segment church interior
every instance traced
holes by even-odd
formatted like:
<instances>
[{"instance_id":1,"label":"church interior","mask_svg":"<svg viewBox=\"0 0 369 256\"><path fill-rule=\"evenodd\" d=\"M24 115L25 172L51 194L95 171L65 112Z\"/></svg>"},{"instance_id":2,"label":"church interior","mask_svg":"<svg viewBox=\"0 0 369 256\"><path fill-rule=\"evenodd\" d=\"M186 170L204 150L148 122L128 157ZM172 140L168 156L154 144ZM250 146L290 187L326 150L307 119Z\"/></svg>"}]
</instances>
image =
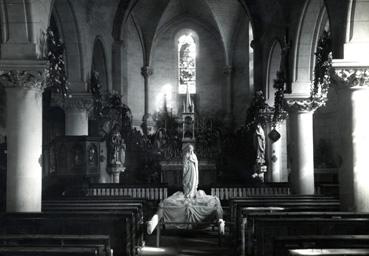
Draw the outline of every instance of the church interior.
<instances>
[{"instance_id":1,"label":"church interior","mask_svg":"<svg viewBox=\"0 0 369 256\"><path fill-rule=\"evenodd\" d=\"M369 0L0 0L0 256L42 256L209 255L249 256L296 255L369 255L369 179L367 158L369 113Z\"/></svg>"}]
</instances>

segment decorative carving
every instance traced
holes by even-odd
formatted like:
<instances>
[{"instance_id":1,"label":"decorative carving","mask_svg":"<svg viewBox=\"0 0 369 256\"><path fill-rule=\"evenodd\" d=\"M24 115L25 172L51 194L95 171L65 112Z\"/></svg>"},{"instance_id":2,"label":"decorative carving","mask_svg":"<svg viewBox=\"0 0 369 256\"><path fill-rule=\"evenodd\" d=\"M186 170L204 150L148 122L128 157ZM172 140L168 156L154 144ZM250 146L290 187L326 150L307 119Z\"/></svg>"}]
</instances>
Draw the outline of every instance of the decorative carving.
<instances>
[{"instance_id":1,"label":"decorative carving","mask_svg":"<svg viewBox=\"0 0 369 256\"><path fill-rule=\"evenodd\" d=\"M230 65L226 65L223 70L223 72L226 76L230 76L234 70L232 66Z\"/></svg>"},{"instance_id":2,"label":"decorative carving","mask_svg":"<svg viewBox=\"0 0 369 256\"><path fill-rule=\"evenodd\" d=\"M336 80L342 81L344 85L351 87L369 87L369 67L339 67L335 68L334 67L334 72Z\"/></svg>"},{"instance_id":3,"label":"decorative carving","mask_svg":"<svg viewBox=\"0 0 369 256\"><path fill-rule=\"evenodd\" d=\"M81 94L79 95L75 94L70 97L66 98L65 98L58 94L59 95L53 95L52 99L54 104L61 107L66 110L85 110L89 111L92 110L94 101L92 97L88 94Z\"/></svg>"},{"instance_id":4,"label":"decorative carving","mask_svg":"<svg viewBox=\"0 0 369 256\"><path fill-rule=\"evenodd\" d=\"M72 97L67 99L66 99L64 107L68 110L73 109L83 110L87 110L87 111L91 110L93 105L93 101L91 98L77 97Z\"/></svg>"},{"instance_id":5,"label":"decorative carving","mask_svg":"<svg viewBox=\"0 0 369 256\"><path fill-rule=\"evenodd\" d=\"M143 66L141 69L141 73L144 78L146 79L153 74L153 69L149 66Z\"/></svg>"},{"instance_id":6,"label":"decorative carving","mask_svg":"<svg viewBox=\"0 0 369 256\"><path fill-rule=\"evenodd\" d=\"M6 71L0 71L0 82L4 87L9 88L19 88L36 89L41 91L44 89L45 85L45 72L43 71L29 70L8 70Z\"/></svg>"},{"instance_id":7,"label":"decorative carving","mask_svg":"<svg viewBox=\"0 0 369 256\"><path fill-rule=\"evenodd\" d=\"M286 100L288 112L307 112L314 111L321 106L320 105L320 104L311 100L310 98L291 98Z\"/></svg>"},{"instance_id":8,"label":"decorative carving","mask_svg":"<svg viewBox=\"0 0 369 256\"><path fill-rule=\"evenodd\" d=\"M92 166L98 166L98 150L96 145L92 144L88 147L88 164Z\"/></svg>"}]
</instances>

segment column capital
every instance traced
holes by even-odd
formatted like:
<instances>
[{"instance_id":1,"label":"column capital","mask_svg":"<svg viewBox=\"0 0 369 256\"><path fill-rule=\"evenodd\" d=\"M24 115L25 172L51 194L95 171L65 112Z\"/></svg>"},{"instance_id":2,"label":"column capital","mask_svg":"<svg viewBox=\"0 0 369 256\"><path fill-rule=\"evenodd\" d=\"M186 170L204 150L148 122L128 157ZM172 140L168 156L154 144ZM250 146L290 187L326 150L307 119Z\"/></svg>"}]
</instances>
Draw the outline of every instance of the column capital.
<instances>
[{"instance_id":1,"label":"column capital","mask_svg":"<svg viewBox=\"0 0 369 256\"><path fill-rule=\"evenodd\" d=\"M153 74L153 68L149 66L143 66L141 69L141 73L144 78L146 79Z\"/></svg>"},{"instance_id":2,"label":"column capital","mask_svg":"<svg viewBox=\"0 0 369 256\"><path fill-rule=\"evenodd\" d=\"M72 93L70 97L65 97L65 98L58 94L53 94L52 98L53 104L54 104L66 110L67 111L71 111L75 110L80 111L88 111L92 110L94 101L91 94L89 93Z\"/></svg>"},{"instance_id":3,"label":"column capital","mask_svg":"<svg viewBox=\"0 0 369 256\"><path fill-rule=\"evenodd\" d=\"M41 91L43 90L45 85L47 61L31 60L2 60L0 63L0 84L7 88L14 88L35 89Z\"/></svg>"},{"instance_id":4,"label":"column capital","mask_svg":"<svg viewBox=\"0 0 369 256\"><path fill-rule=\"evenodd\" d=\"M312 100L309 98L286 98L287 111L290 113L298 113L313 112L318 108L321 106L316 102Z\"/></svg>"},{"instance_id":5,"label":"column capital","mask_svg":"<svg viewBox=\"0 0 369 256\"><path fill-rule=\"evenodd\" d=\"M229 65L227 65L223 68L223 72L226 76L230 76L233 72L234 70L233 66Z\"/></svg>"},{"instance_id":6,"label":"column capital","mask_svg":"<svg viewBox=\"0 0 369 256\"><path fill-rule=\"evenodd\" d=\"M362 88L369 88L369 63L358 62L354 62L343 60L333 60L332 65L334 73L334 79L338 85L343 86L349 88L357 89Z\"/></svg>"}]
</instances>

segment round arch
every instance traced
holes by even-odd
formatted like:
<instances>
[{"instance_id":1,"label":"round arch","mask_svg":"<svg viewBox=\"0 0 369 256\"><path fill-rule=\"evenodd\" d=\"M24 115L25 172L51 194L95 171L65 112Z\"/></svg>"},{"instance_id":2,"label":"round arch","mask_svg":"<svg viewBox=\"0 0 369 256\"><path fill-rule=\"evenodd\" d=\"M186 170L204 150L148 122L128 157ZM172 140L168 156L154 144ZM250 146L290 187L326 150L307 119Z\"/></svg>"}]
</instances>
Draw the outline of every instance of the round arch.
<instances>
[{"instance_id":1,"label":"round arch","mask_svg":"<svg viewBox=\"0 0 369 256\"><path fill-rule=\"evenodd\" d=\"M282 49L280 41L276 38L272 43L272 44L269 51L268 60L266 82L266 89L265 91L267 103L271 106L275 105L274 104L274 98L275 90L273 86L274 84L274 79L276 79L276 75L279 70L280 70L281 58Z\"/></svg>"},{"instance_id":2,"label":"round arch","mask_svg":"<svg viewBox=\"0 0 369 256\"><path fill-rule=\"evenodd\" d=\"M294 48L294 60L292 74L292 82L293 80L292 91L295 94L310 94L310 84L313 78L313 72L315 59L314 55L319 37L321 33L328 21L328 17L324 1L322 0L306 0L299 23Z\"/></svg>"},{"instance_id":3,"label":"round arch","mask_svg":"<svg viewBox=\"0 0 369 256\"><path fill-rule=\"evenodd\" d=\"M59 0L54 0L54 4L52 12L52 15L55 19L59 30L60 36L63 41L65 45L66 67L68 78L71 84L72 91L85 91L83 80L84 69L83 64L83 51L81 46L80 33L78 26L77 21L73 7L69 0L65 1Z\"/></svg>"}]
</instances>

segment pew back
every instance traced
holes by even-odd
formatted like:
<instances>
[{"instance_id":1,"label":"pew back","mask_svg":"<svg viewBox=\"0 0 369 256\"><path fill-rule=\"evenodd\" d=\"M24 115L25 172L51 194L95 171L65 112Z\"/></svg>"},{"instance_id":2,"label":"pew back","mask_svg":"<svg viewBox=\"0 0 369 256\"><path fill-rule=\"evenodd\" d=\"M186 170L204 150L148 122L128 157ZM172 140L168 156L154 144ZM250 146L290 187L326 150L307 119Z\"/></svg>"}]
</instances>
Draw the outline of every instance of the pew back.
<instances>
[{"instance_id":1,"label":"pew back","mask_svg":"<svg viewBox=\"0 0 369 256\"><path fill-rule=\"evenodd\" d=\"M345 235L349 234L353 234L357 235L362 234L367 234L369 231L369 218L348 218L340 219L318 218L266 218L264 219L254 219L254 238L255 245L253 249L254 254L259 256L274 255L273 246L274 238L281 236L312 235L333 235L341 234Z\"/></svg>"},{"instance_id":2,"label":"pew back","mask_svg":"<svg viewBox=\"0 0 369 256\"><path fill-rule=\"evenodd\" d=\"M98 234L103 235L109 235L111 240L111 247L113 248L116 255L133 255L134 250L131 237L132 213L131 211L115 213L99 211L101 212L47 212L41 213L8 213L0 215L0 234L4 235L11 234L48 234L81 235L94 235Z\"/></svg>"},{"instance_id":3,"label":"pew back","mask_svg":"<svg viewBox=\"0 0 369 256\"><path fill-rule=\"evenodd\" d=\"M56 248L57 249L61 247L76 248L91 248L96 250L98 256L111 256L110 238L106 235L71 235L29 234L10 234L6 235L0 235L0 247L4 248L6 247L29 248L30 252L32 252L32 248L36 247L35 253L41 250L37 250L37 248L46 248L46 252L47 251L52 248ZM12 251L15 252L16 250Z\"/></svg>"},{"instance_id":4,"label":"pew back","mask_svg":"<svg viewBox=\"0 0 369 256\"><path fill-rule=\"evenodd\" d=\"M321 248L369 248L369 235L312 235L308 236L304 235L302 236L283 236L275 238L274 243L274 256L288 255L288 250L295 249L316 248L314 249Z\"/></svg>"}]
</instances>

